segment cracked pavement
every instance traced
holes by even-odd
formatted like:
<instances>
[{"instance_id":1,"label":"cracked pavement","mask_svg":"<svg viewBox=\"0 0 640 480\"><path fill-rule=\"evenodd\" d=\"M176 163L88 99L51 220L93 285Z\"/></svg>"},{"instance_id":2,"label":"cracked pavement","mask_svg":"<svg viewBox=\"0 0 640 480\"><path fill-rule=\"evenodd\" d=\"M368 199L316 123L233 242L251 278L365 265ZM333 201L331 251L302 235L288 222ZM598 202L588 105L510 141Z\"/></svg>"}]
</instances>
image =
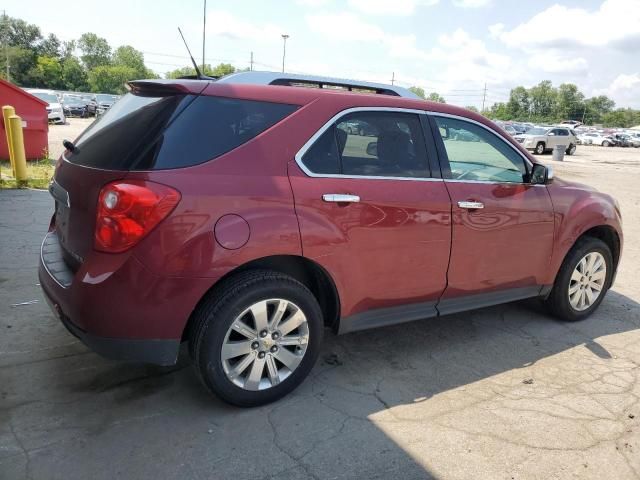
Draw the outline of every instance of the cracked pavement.
<instances>
[{"instance_id":1,"label":"cracked pavement","mask_svg":"<svg viewBox=\"0 0 640 480\"><path fill-rule=\"evenodd\" d=\"M559 175L593 185L618 197L622 207L627 241L617 282L595 315L580 323L561 323L547 316L535 300L337 337L327 333L321 358L308 380L290 396L274 404L254 409L233 408L208 395L198 382L184 351L177 366L168 368L123 364L101 359L73 338L49 311L37 285L36 267L40 244L53 207L47 192L0 190L0 479L111 479L115 478L210 479L322 479L375 478L499 479L640 478L640 279L636 272L640 255L640 194L636 188L640 172L640 150L580 148L576 156L555 167ZM36 304L10 306L35 299Z\"/></svg>"}]
</instances>

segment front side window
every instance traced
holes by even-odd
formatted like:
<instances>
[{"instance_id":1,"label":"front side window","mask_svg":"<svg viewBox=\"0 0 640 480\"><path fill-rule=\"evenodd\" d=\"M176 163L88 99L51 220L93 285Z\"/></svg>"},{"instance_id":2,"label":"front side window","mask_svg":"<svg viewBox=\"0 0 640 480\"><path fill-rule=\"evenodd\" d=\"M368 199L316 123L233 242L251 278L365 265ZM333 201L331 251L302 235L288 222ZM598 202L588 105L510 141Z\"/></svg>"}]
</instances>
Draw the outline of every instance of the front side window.
<instances>
[{"instance_id":1,"label":"front side window","mask_svg":"<svg viewBox=\"0 0 640 480\"><path fill-rule=\"evenodd\" d=\"M441 135L450 165L452 179L459 180L516 183L522 183L526 180L528 172L523 158L509 145L494 134L479 126L467 121L434 116Z\"/></svg>"},{"instance_id":2,"label":"front side window","mask_svg":"<svg viewBox=\"0 0 640 480\"><path fill-rule=\"evenodd\" d=\"M302 161L308 170L317 174L339 174L351 176L400 177L417 178L429 177L430 173L421 125L417 114L394 112L355 112L344 116L331 125L303 156Z\"/></svg>"}]
</instances>

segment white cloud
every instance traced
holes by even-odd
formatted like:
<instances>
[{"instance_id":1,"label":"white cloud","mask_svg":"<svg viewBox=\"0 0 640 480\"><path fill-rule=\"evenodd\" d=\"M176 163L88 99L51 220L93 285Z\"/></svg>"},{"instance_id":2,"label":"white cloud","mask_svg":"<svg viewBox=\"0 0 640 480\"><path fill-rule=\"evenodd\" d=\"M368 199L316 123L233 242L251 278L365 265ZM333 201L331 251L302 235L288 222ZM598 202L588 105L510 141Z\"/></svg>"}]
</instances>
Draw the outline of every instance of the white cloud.
<instances>
[{"instance_id":1,"label":"white cloud","mask_svg":"<svg viewBox=\"0 0 640 480\"><path fill-rule=\"evenodd\" d=\"M418 6L431 6L437 4L440 0L349 0L349 6L354 9L373 15L388 15L407 16L413 14Z\"/></svg>"},{"instance_id":2,"label":"white cloud","mask_svg":"<svg viewBox=\"0 0 640 480\"><path fill-rule=\"evenodd\" d=\"M296 3L303 6L307 6L316 8L319 7L325 6L330 3L331 3L332 0L296 0Z\"/></svg>"},{"instance_id":3,"label":"white cloud","mask_svg":"<svg viewBox=\"0 0 640 480\"><path fill-rule=\"evenodd\" d=\"M281 42L281 34L285 32L283 28L272 23L256 24L239 18L228 12L222 11L208 11L207 32L214 35L218 35L234 39L239 39L263 42L276 41Z\"/></svg>"},{"instance_id":4,"label":"white cloud","mask_svg":"<svg viewBox=\"0 0 640 480\"><path fill-rule=\"evenodd\" d=\"M454 6L462 8L479 8L489 6L492 2L492 0L452 0Z\"/></svg>"},{"instance_id":5,"label":"white cloud","mask_svg":"<svg viewBox=\"0 0 640 480\"><path fill-rule=\"evenodd\" d=\"M636 108L640 108L640 96L637 94L640 89L640 71L632 74L620 74L615 78L608 88L600 89L594 91L595 95L605 94L614 100L619 106Z\"/></svg>"},{"instance_id":6,"label":"white cloud","mask_svg":"<svg viewBox=\"0 0 640 480\"><path fill-rule=\"evenodd\" d=\"M498 23L492 25L488 27L490 37L496 39L494 38L499 38L502 33L504 32L505 26L503 23Z\"/></svg>"},{"instance_id":7,"label":"white cloud","mask_svg":"<svg viewBox=\"0 0 640 480\"><path fill-rule=\"evenodd\" d=\"M624 49L640 48L640 3L636 0L605 0L597 10L591 11L581 8L571 8L556 4L536 15L526 22L521 24L509 31L496 31L500 39L509 46L520 47L524 49L549 47L566 48L578 46L595 47L609 46Z\"/></svg>"},{"instance_id":8,"label":"white cloud","mask_svg":"<svg viewBox=\"0 0 640 480\"><path fill-rule=\"evenodd\" d=\"M417 48L415 35L396 35L387 33L379 26L364 21L354 13L346 12L336 13L307 15L306 20L311 30L324 36L331 41L348 42L378 43L385 47L390 55L394 57L428 60L429 55Z\"/></svg>"},{"instance_id":9,"label":"white cloud","mask_svg":"<svg viewBox=\"0 0 640 480\"><path fill-rule=\"evenodd\" d=\"M579 74L588 72L589 65L586 59L579 57L564 56L551 52L545 52L543 53L535 54L530 57L528 64L532 69L538 70L549 73Z\"/></svg>"}]
</instances>

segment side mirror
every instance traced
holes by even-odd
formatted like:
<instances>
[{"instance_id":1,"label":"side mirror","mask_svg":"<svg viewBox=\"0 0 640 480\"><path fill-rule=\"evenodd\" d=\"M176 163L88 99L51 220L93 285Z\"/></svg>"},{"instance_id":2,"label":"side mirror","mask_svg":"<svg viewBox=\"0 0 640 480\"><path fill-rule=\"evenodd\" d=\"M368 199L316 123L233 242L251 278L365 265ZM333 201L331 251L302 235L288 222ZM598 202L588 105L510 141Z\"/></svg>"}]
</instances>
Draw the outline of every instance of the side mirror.
<instances>
[{"instance_id":1,"label":"side mirror","mask_svg":"<svg viewBox=\"0 0 640 480\"><path fill-rule=\"evenodd\" d=\"M377 157L378 152L377 143L378 142L371 142L367 144L366 153L371 156Z\"/></svg>"},{"instance_id":2,"label":"side mirror","mask_svg":"<svg viewBox=\"0 0 640 480\"><path fill-rule=\"evenodd\" d=\"M534 164L530 176L530 183L533 185L544 185L552 183L554 176L553 168L549 166L545 166L541 164Z\"/></svg>"}]
</instances>

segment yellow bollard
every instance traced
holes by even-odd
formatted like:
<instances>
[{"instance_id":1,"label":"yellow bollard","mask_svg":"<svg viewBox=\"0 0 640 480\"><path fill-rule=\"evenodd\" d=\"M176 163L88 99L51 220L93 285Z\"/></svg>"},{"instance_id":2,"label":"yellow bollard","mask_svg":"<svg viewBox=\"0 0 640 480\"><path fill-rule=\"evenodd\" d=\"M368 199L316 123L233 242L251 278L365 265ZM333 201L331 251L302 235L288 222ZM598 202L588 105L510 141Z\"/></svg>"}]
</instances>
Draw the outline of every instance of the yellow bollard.
<instances>
[{"instance_id":1,"label":"yellow bollard","mask_svg":"<svg viewBox=\"0 0 640 480\"><path fill-rule=\"evenodd\" d=\"M10 138L12 146L10 150L13 154L13 160L12 160L15 170L15 175L17 186L20 187L25 186L27 179L26 159L23 135L22 126L22 121L20 117L16 115L9 116L9 130L11 131Z\"/></svg>"},{"instance_id":2,"label":"yellow bollard","mask_svg":"<svg viewBox=\"0 0 640 480\"><path fill-rule=\"evenodd\" d=\"M11 136L11 130L9 127L9 118L16 114L14 107L7 105L2 107L2 110L5 128L6 134L9 153L9 156L12 172L15 179L15 168L13 162L13 156Z\"/></svg>"}]
</instances>

